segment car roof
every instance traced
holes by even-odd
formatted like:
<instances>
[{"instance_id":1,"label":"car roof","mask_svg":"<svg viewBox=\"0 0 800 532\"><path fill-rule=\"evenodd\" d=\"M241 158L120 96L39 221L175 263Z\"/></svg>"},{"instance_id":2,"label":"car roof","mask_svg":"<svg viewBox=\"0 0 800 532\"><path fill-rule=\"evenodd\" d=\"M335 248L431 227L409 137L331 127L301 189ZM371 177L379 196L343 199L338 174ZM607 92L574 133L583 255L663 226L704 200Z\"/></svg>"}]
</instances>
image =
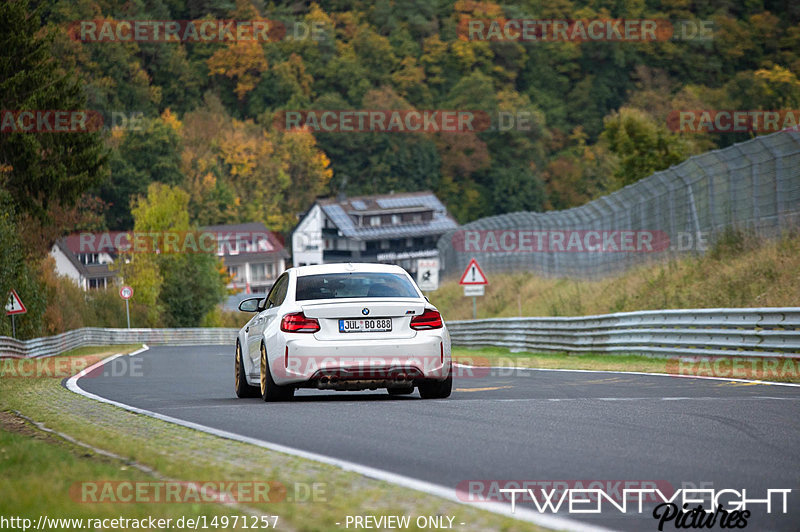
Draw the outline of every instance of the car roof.
<instances>
[{"instance_id":1,"label":"car roof","mask_svg":"<svg viewBox=\"0 0 800 532\"><path fill-rule=\"evenodd\" d=\"M340 273L371 272L400 274L402 275L408 273L402 267L395 265L372 263L337 263L330 264L302 266L289 269L295 272L297 276L302 276L323 274Z\"/></svg>"}]
</instances>

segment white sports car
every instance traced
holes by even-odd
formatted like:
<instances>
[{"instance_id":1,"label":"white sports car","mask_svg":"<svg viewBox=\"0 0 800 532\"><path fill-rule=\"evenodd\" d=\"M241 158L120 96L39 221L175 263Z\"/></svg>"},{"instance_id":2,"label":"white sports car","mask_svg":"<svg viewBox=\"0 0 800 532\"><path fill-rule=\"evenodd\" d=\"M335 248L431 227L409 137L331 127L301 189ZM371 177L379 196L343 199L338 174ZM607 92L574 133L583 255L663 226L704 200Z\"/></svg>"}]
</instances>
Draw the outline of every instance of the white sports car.
<instances>
[{"instance_id":1,"label":"white sports car","mask_svg":"<svg viewBox=\"0 0 800 532\"><path fill-rule=\"evenodd\" d=\"M399 266L349 263L288 268L275 282L266 297L244 299L239 306L239 310L256 314L239 332L236 344L235 367L235 390L238 397L262 397L264 401L286 400L292 397L296 388L355 390L386 388L391 395L411 394L417 386L422 398L447 398L452 388L451 342L449 334L438 310L427 301L409 274Z\"/></svg>"}]
</instances>

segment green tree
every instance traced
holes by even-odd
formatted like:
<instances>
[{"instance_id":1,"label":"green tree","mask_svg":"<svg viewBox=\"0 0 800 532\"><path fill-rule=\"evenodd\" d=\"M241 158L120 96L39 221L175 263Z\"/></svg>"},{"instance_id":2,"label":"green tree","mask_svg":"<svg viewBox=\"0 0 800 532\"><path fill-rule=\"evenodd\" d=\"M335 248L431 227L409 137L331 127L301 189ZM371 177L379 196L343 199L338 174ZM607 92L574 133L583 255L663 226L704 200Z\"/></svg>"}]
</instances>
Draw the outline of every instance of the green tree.
<instances>
[{"instance_id":1,"label":"green tree","mask_svg":"<svg viewBox=\"0 0 800 532\"><path fill-rule=\"evenodd\" d=\"M623 108L618 112L614 112L604 120L605 128L601 137L608 144L609 150L619 158L619 165L615 173L616 183L615 189L625 186L682 161L689 155L689 143L678 134L669 132L665 125L657 125L645 112L632 108Z\"/></svg>"},{"instance_id":2,"label":"green tree","mask_svg":"<svg viewBox=\"0 0 800 532\"><path fill-rule=\"evenodd\" d=\"M199 327L205 316L215 308L226 297L226 291L222 276L219 270L219 261L215 255L202 253L190 254L185 253L163 258L161 265L161 273L165 282L161 288L160 299L164 307L164 325L170 327Z\"/></svg>"},{"instance_id":3,"label":"green tree","mask_svg":"<svg viewBox=\"0 0 800 532\"><path fill-rule=\"evenodd\" d=\"M42 318L45 308L46 300L36 277L35 271L26 263L24 250L17 224L16 215L12 200L8 192L0 188L0 297L4 306L10 290L15 289L25 305L28 312L15 318L17 331L17 338L26 339L38 336L41 329ZM0 336L11 336L12 330L11 319L3 315L0 321Z\"/></svg>"},{"instance_id":4,"label":"green tree","mask_svg":"<svg viewBox=\"0 0 800 532\"><path fill-rule=\"evenodd\" d=\"M99 183L104 176L105 154L99 134L95 132L65 133L49 133L13 132L0 135L0 165L3 169L3 185L10 193L20 212L27 212L45 219L49 202L56 202L66 205L72 204L90 187ZM54 35L52 30L41 36L41 8L29 10L28 0L1 3L0 8L0 49L4 50L0 58L0 96L3 110L85 110L85 98L82 92L81 84L69 70L64 70L54 59L50 48Z\"/></svg>"},{"instance_id":5,"label":"green tree","mask_svg":"<svg viewBox=\"0 0 800 532\"><path fill-rule=\"evenodd\" d=\"M108 226L112 229L126 229L131 227L133 221L130 209L130 199L145 193L149 184L155 182L171 185L181 185L184 179L181 170L181 156L180 135L174 126L168 122L171 115L167 113L165 117L143 120L128 131L120 132L122 139L110 160L111 176L100 189L100 197L110 205L105 215Z\"/></svg>"}]
</instances>

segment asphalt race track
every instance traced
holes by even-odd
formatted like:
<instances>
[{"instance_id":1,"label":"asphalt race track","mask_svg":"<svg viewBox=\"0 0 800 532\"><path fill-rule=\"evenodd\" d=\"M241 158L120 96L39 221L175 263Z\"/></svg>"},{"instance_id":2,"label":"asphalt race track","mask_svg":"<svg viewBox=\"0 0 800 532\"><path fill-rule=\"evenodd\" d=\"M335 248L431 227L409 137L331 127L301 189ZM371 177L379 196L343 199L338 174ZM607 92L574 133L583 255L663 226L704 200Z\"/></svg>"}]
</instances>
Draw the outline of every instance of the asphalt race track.
<instances>
[{"instance_id":1,"label":"asphalt race track","mask_svg":"<svg viewBox=\"0 0 800 532\"><path fill-rule=\"evenodd\" d=\"M155 347L132 358L142 358L139 369L117 377L105 369L103 375L80 379L79 384L85 391L128 405L258 439L357 463L437 484L455 492L456 486L468 480L553 480L652 481L678 488L748 489L748 499L764 499L768 489L790 488L787 515L778 504L766 515L763 504L753 506L748 530L800 530L800 388L674 377L585 372L493 370L455 378L453 395L448 400L421 400L418 395L391 397L385 392L356 392L298 391L294 402L267 404L258 399L236 399L233 389L233 347L207 346L202 347ZM651 516L652 508L623 514L607 504L601 514L560 514L586 523L619 530L657 530L658 521ZM674 522L666 524L664 530L676 530Z\"/></svg>"}]
</instances>

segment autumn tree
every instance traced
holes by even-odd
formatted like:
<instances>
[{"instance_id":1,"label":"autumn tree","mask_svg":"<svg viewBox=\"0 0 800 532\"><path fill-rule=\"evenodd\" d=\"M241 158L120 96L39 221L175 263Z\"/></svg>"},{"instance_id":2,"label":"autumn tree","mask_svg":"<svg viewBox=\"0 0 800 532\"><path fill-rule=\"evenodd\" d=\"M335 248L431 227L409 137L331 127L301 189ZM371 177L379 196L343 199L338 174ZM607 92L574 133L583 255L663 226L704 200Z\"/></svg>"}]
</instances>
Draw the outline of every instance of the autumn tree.
<instances>
[{"instance_id":1,"label":"autumn tree","mask_svg":"<svg viewBox=\"0 0 800 532\"><path fill-rule=\"evenodd\" d=\"M145 308L147 326L187 327L198 326L205 315L221 302L225 294L224 280L221 274L216 254L187 243L196 227L190 224L188 211L189 195L180 188L153 182L148 188L146 196L140 196L133 201L132 210L134 221L134 235L158 235L149 239L146 249L134 247L131 253L122 254L116 261L121 277L134 289L134 303ZM177 237L178 247L167 249L165 237Z\"/></svg>"}]
</instances>

